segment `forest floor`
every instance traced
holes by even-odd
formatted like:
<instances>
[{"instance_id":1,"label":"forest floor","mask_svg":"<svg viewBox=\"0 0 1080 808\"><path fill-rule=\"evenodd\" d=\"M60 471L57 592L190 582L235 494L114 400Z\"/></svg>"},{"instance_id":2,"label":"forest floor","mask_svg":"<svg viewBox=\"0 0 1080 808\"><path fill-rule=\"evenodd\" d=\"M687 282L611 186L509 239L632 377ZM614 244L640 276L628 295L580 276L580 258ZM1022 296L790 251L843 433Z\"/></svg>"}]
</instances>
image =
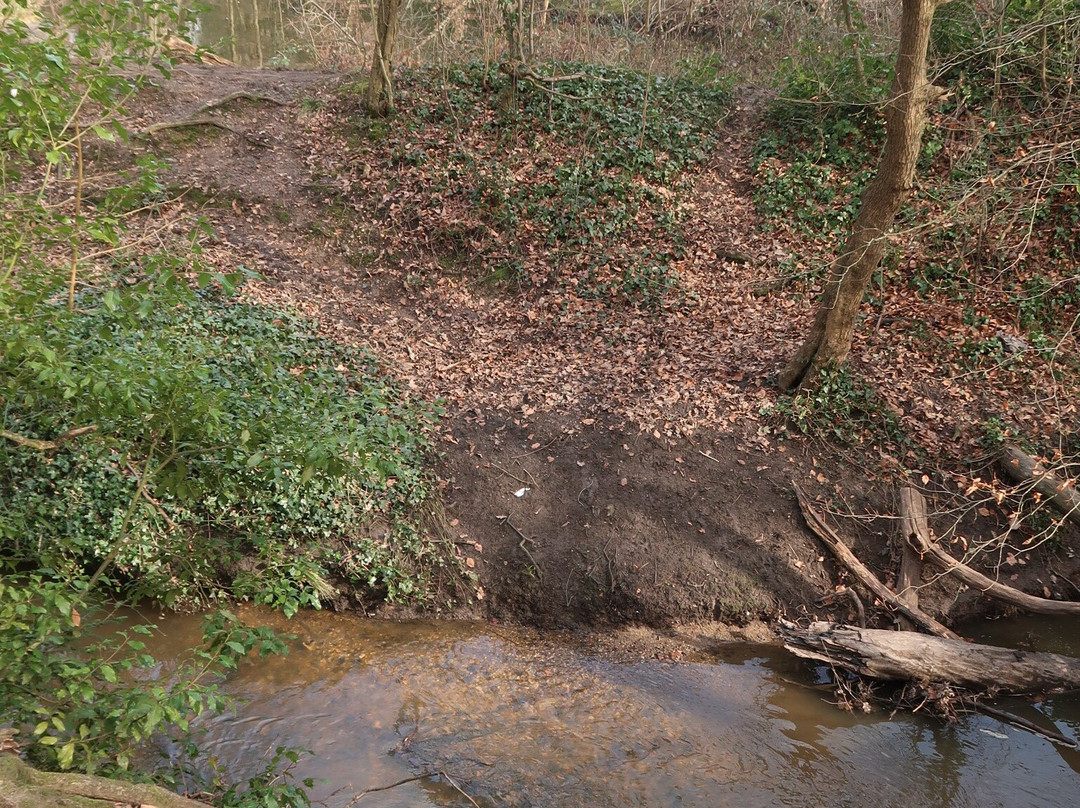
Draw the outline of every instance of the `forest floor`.
<instances>
[{"instance_id":1,"label":"forest floor","mask_svg":"<svg viewBox=\"0 0 1080 808\"><path fill-rule=\"evenodd\" d=\"M241 264L263 274L246 292L258 301L289 305L317 318L326 335L368 347L411 393L446 406L438 437L444 525L473 583L435 606L443 614L554 627L633 625L650 627L623 633L622 648L675 654L688 643L731 635L729 626L752 626L740 636L764 637L760 622L777 616L855 619L848 603L818 605L845 577L801 520L791 483L815 498L859 556L886 582L893 580L899 556L893 535L897 484L914 482L942 503L971 483L945 461L918 466L882 445L851 449L786 433L779 418L764 414L779 398L770 380L797 345L811 317L813 297L769 290L779 261L800 248L787 237L761 227L752 198L751 151L760 131L761 92L740 90L719 148L695 176L679 276L695 302L679 310L607 312L604 323L582 323L599 313L582 304L572 317L550 317L550 304L532 291L480 284L468 276L421 267L406 250L378 250L381 221L341 206L328 167L349 144L334 140L333 107L314 102L354 76L183 65L168 82L145 92L131 109L130 130L191 118L208 102L247 92L208 113L225 127L166 128L135 143L170 160L167 182L183 205L207 217L215 230L204 256L224 270ZM968 439L994 389L953 382L931 369L891 403L906 429L921 434L944 455ZM1068 540L1040 550L999 574L1015 586L1067 599L1077 598L1077 560ZM863 323L853 361L920 378L919 356L897 354L880 319ZM997 608L977 594L937 579L920 596L924 608L951 621ZM968 537L992 534L1003 515L969 511L962 526ZM358 261L348 245L360 237L375 245L371 260Z\"/></svg>"}]
</instances>

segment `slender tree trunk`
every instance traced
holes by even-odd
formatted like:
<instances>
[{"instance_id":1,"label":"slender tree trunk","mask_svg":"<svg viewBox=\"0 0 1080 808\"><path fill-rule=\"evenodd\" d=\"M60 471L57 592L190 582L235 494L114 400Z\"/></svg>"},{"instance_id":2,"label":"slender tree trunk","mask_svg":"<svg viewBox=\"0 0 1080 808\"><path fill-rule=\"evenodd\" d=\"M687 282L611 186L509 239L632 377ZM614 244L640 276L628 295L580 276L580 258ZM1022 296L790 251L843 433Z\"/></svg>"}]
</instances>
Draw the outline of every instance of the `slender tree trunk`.
<instances>
[{"instance_id":1,"label":"slender tree trunk","mask_svg":"<svg viewBox=\"0 0 1080 808\"><path fill-rule=\"evenodd\" d=\"M395 49L401 0L378 0L377 6L375 31L376 37L371 74L368 89L367 104L370 114L379 117L385 117L394 110L394 92L392 74L394 49Z\"/></svg>"},{"instance_id":2,"label":"slender tree trunk","mask_svg":"<svg viewBox=\"0 0 1080 808\"><path fill-rule=\"evenodd\" d=\"M886 234L893 224L897 213L912 189L928 104L940 97L942 91L928 82L926 75L927 52L934 11L944 0L903 0L900 39L895 78L885 110L887 137L876 175L863 194L861 207L839 256L832 265L809 336L778 377L778 384L783 391L794 388L822 367L843 364L849 356L857 313L867 286L884 253Z\"/></svg>"}]
</instances>

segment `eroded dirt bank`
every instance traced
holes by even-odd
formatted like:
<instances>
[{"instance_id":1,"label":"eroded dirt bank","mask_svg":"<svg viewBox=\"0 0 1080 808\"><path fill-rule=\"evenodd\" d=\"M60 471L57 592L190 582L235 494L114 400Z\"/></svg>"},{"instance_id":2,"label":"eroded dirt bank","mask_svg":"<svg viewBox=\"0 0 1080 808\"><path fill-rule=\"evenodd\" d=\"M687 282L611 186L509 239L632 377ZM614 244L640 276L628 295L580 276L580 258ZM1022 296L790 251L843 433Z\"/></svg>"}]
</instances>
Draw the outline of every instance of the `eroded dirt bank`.
<instances>
[{"instance_id":1,"label":"eroded dirt bank","mask_svg":"<svg viewBox=\"0 0 1080 808\"><path fill-rule=\"evenodd\" d=\"M696 182L682 279L699 303L684 312L615 314L606 333L554 327L534 297L492 289L452 273L434 276L399 252L380 249L378 218L365 218L346 200L349 181L328 170L348 144L328 142L327 116L342 113L323 102L349 76L183 66L169 83L145 93L132 111L131 130L190 119L208 102L233 97L208 112L223 125L164 128L135 143L170 159L169 187L212 222L215 234L207 256L224 268L243 264L264 274L249 293L261 300L293 305L317 317L327 334L369 346L414 393L447 402L439 439L445 527L474 581L435 606L444 613L549 626L638 624L658 628L694 623L698 637L719 636L711 622L745 624L782 614L854 617L847 602L827 608L817 604L844 576L800 521L791 481L838 512L857 516L842 521L841 532L886 582L897 567L890 520L865 514L894 514L896 458L852 458L833 447L779 438L760 410L776 398L768 379L795 344L809 309L805 302L758 294L768 275L767 257L789 248L755 231L746 165L755 128L752 92L723 124L731 134ZM1017 570L1012 583L1071 599L1075 559L1059 549L1039 571L1033 563ZM928 584L922 605L939 615L964 616L988 607L988 602L945 581Z\"/></svg>"}]
</instances>

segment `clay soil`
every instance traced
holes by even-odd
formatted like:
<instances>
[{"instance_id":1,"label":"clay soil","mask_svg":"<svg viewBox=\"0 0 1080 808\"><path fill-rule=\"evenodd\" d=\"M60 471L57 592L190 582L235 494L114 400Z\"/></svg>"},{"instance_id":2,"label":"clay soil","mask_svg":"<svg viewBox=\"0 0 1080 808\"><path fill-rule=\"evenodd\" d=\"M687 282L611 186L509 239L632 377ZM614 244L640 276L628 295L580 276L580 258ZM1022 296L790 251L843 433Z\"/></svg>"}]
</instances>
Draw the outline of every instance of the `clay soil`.
<instances>
[{"instance_id":1,"label":"clay soil","mask_svg":"<svg viewBox=\"0 0 1080 808\"><path fill-rule=\"evenodd\" d=\"M886 582L895 575L893 459L880 457L875 465L826 445L778 438L760 409L776 399L769 379L796 344L810 304L752 296L762 258L782 248L756 232L747 168L759 98L748 90L724 125L729 134L721 151L699 174L689 252L711 259L681 267L682 280L706 302L676 322L641 315L638 344L585 342L571 332L540 328L524 311L530 300L449 277L419 285L406 257L382 256L359 266L341 245L380 223L343 216L326 191L335 179L312 174L325 120L314 103L351 77L313 72L281 72L184 65L169 82L145 92L131 111L130 130L189 118L208 102L247 92L207 113L226 126L166 128L133 143L170 159L169 188L212 223L215 235L206 253L222 270L242 264L265 276L246 292L257 300L299 307L333 337L366 345L413 394L446 402L438 440L443 527L471 581L435 604L441 614L556 627L638 626L623 633L623 647L677 655L689 636L706 642L733 636L727 626L746 626L755 640L764 637L761 621L779 616L855 619L849 603L818 605L845 577L803 523L791 489L794 480L829 511L839 532ZM975 594L940 581L927 586L921 603L931 611L950 619L995 607ZM1028 565L1014 583L1073 599L1066 559L1055 555L1056 576ZM678 352L685 359L667 375L665 356ZM751 260L722 261L736 251Z\"/></svg>"}]
</instances>

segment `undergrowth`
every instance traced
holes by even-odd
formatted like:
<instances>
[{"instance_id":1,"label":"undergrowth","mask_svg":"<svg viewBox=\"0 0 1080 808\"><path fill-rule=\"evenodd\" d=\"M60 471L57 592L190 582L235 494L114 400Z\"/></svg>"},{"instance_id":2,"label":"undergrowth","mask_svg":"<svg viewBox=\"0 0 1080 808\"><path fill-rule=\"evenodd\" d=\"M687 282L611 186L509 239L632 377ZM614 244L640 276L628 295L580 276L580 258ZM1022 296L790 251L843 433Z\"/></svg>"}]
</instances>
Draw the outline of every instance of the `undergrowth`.
<instances>
[{"instance_id":1,"label":"undergrowth","mask_svg":"<svg viewBox=\"0 0 1080 808\"><path fill-rule=\"evenodd\" d=\"M426 455L433 412L404 400L368 355L318 338L311 324L291 313L242 303L210 289L186 297L183 305L156 305L153 285L120 290L82 294L77 315L46 303L34 322L5 327L4 374L23 383L6 393L6 424L22 435L53 435L66 424L95 422L96 439L72 443L54 455L31 452L9 443L0 444L0 530L9 563L91 571L109 557L113 582L139 596L190 605L222 594L254 599L293 612L301 605L318 606L336 581L395 600L422 596L421 560L435 554L415 526L415 514L429 494ZM17 349L28 342L46 345L57 361L28 379L20 371L34 359ZM392 526L373 534L378 522Z\"/></svg>"},{"instance_id":2,"label":"undergrowth","mask_svg":"<svg viewBox=\"0 0 1080 808\"><path fill-rule=\"evenodd\" d=\"M402 98L397 117L389 128L363 118L355 123L351 157L377 170L352 185L352 194L361 204L372 205L395 226L389 240L407 237L437 263L454 266L473 276L511 284L559 289L573 297L652 309L668 303L679 287L675 264L683 255L681 194L688 188L687 169L705 160L715 143L731 97L724 87L618 68L572 63L553 63L542 66L553 82L517 80L476 63L448 69L404 70L399 82Z\"/></svg>"},{"instance_id":3,"label":"undergrowth","mask_svg":"<svg viewBox=\"0 0 1080 808\"><path fill-rule=\"evenodd\" d=\"M776 403L763 408L762 414L776 422L781 433L790 429L806 436L825 440L845 446L905 447L909 445L898 415L876 391L869 382L847 367L822 369L816 379L808 379L801 389L778 399Z\"/></svg>"}]
</instances>

